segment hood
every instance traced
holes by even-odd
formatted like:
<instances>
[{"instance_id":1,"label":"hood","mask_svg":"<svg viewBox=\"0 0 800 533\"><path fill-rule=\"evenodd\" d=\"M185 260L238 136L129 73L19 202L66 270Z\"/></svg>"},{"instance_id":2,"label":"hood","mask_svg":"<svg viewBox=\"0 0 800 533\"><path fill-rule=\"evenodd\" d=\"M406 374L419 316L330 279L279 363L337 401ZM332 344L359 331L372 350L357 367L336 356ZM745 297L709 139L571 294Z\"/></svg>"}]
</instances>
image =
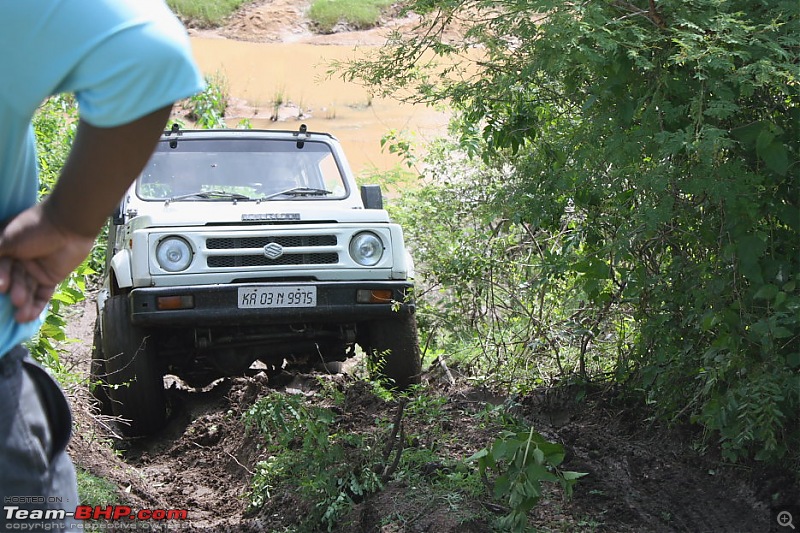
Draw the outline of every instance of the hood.
<instances>
[{"instance_id":1,"label":"hood","mask_svg":"<svg viewBox=\"0 0 800 533\"><path fill-rule=\"evenodd\" d=\"M323 201L311 202L274 201L257 203L250 201L242 201L235 203L231 201L217 202L172 202L168 204L161 202L149 202L145 205L140 204L128 206L136 212L134 225L138 228L173 226L199 226L250 223L250 224L335 222L340 223L387 223L391 221L386 210L364 209L359 206L343 206L342 202L328 203Z\"/></svg>"}]
</instances>

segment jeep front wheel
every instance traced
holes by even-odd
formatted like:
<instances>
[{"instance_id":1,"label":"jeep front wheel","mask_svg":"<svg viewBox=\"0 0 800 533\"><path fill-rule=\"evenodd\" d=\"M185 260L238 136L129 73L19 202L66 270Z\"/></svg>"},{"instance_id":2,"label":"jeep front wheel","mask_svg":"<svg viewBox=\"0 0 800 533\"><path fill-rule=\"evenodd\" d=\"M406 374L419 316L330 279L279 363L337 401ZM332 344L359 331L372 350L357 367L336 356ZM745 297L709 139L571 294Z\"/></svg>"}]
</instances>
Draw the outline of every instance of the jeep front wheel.
<instances>
[{"instance_id":1,"label":"jeep front wheel","mask_svg":"<svg viewBox=\"0 0 800 533\"><path fill-rule=\"evenodd\" d=\"M366 350L378 377L386 378L392 387L402 390L408 389L411 385L420 383L421 371L421 359L415 318L413 314L399 314L396 318L378 321L372 321L368 323L368 346Z\"/></svg>"},{"instance_id":2,"label":"jeep front wheel","mask_svg":"<svg viewBox=\"0 0 800 533\"><path fill-rule=\"evenodd\" d=\"M130 309L127 296L114 296L106 300L102 314L103 326L102 347L105 358L106 381L110 387L106 388L114 414L129 421L129 425L123 425L121 431L128 436L140 436L152 434L164 426L166 419L166 399L163 383L163 375L157 364L153 340L146 330L132 325L130 321Z\"/></svg>"},{"instance_id":3,"label":"jeep front wheel","mask_svg":"<svg viewBox=\"0 0 800 533\"><path fill-rule=\"evenodd\" d=\"M105 366L105 358L101 344L102 340L100 332L100 322L98 319L95 324L91 363L90 366L90 391L97 403L100 414L108 416L113 416L113 411L111 401L108 395L107 374Z\"/></svg>"}]
</instances>

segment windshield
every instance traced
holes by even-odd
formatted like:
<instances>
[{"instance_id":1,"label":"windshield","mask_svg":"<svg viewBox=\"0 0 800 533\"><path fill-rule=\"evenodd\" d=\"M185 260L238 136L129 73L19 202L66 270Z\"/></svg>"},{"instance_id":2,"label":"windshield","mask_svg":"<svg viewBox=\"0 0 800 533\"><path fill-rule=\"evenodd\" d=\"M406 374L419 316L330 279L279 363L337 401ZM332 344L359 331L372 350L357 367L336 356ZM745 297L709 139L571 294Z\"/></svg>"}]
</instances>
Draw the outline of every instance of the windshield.
<instances>
[{"instance_id":1,"label":"windshield","mask_svg":"<svg viewBox=\"0 0 800 533\"><path fill-rule=\"evenodd\" d=\"M199 201L324 199L341 198L347 195L346 185L330 147L323 142L305 141L299 149L297 141L245 139L203 139L179 138L177 143L161 142L145 167L137 183L136 193L142 200L173 201Z\"/></svg>"}]
</instances>

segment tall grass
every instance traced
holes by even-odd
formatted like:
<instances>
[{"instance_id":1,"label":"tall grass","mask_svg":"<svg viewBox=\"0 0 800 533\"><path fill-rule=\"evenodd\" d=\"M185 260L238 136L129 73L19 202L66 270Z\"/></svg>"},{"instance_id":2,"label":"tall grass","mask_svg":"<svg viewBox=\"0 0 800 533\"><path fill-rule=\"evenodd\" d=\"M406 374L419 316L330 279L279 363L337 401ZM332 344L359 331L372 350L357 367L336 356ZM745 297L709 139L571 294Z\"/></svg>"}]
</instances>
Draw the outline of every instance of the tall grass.
<instances>
[{"instance_id":1,"label":"tall grass","mask_svg":"<svg viewBox=\"0 0 800 533\"><path fill-rule=\"evenodd\" d=\"M212 27L221 25L222 21L244 4L252 0L167 0L167 4L179 17L185 21L190 21L191 25L199 27Z\"/></svg>"},{"instance_id":2,"label":"tall grass","mask_svg":"<svg viewBox=\"0 0 800 533\"><path fill-rule=\"evenodd\" d=\"M342 23L353 29L365 29L373 27L378 23L382 10L393 4L392 0L315 0L311 5L308 15L318 32L323 33L331 33L337 24Z\"/></svg>"}]
</instances>

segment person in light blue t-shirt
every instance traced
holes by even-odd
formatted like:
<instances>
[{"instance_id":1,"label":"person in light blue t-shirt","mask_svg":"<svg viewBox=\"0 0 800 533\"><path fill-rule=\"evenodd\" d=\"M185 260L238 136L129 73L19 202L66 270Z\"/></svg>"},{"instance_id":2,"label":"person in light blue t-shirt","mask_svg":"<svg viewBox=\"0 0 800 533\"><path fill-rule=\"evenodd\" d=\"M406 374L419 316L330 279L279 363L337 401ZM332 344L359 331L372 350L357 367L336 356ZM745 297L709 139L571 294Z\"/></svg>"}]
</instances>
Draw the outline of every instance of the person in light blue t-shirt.
<instances>
[{"instance_id":1,"label":"person in light blue t-shirt","mask_svg":"<svg viewBox=\"0 0 800 533\"><path fill-rule=\"evenodd\" d=\"M0 226L0 461L0 495L5 509L0 514L0 530L17 527L26 512L8 511L8 505L24 510L63 509L68 512L78 505L74 469L65 451L70 432L70 413L62 392L42 368L32 363L21 343L36 333L55 286L85 258L108 215L148 159L167 121L173 103L203 89L203 78L193 60L186 31L161 0L26 0L0 2ZM37 204L37 159L31 120L38 107L49 95L72 92L79 105L79 123L70 155L51 194Z\"/></svg>"}]
</instances>

